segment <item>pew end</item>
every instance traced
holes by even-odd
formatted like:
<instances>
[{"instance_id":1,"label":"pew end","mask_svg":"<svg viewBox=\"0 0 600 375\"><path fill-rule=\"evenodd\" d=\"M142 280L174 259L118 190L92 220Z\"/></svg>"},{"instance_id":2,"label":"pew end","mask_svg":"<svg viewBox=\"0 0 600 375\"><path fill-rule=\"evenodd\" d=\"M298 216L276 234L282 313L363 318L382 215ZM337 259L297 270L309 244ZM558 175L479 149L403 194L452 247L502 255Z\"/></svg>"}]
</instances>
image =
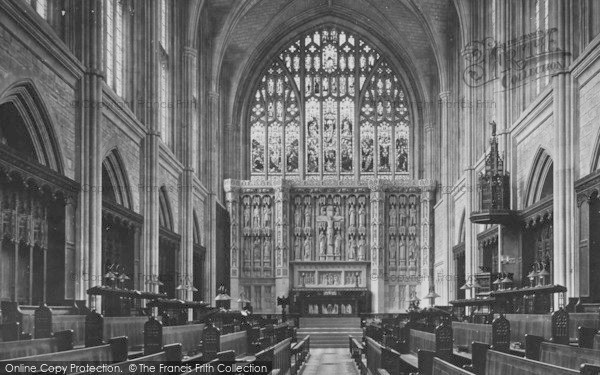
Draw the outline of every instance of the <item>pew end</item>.
<instances>
[{"instance_id":1,"label":"pew end","mask_svg":"<svg viewBox=\"0 0 600 375\"><path fill-rule=\"evenodd\" d=\"M542 337L534 335L526 334L525 337L525 358L534 360L539 361L540 358L541 344L546 340Z\"/></svg>"},{"instance_id":2,"label":"pew end","mask_svg":"<svg viewBox=\"0 0 600 375\"><path fill-rule=\"evenodd\" d=\"M63 330L65 331L60 331L52 333L52 337L56 339L57 343L57 350L60 351L72 350L74 346L74 330Z\"/></svg>"},{"instance_id":3,"label":"pew end","mask_svg":"<svg viewBox=\"0 0 600 375\"><path fill-rule=\"evenodd\" d=\"M436 352L432 351L420 349L417 354L418 360L418 367L420 375L432 375L434 358L436 357Z\"/></svg>"},{"instance_id":4,"label":"pew end","mask_svg":"<svg viewBox=\"0 0 600 375\"><path fill-rule=\"evenodd\" d=\"M600 366L596 365L588 364L582 364L580 368L580 374L583 375L600 375Z\"/></svg>"},{"instance_id":5,"label":"pew end","mask_svg":"<svg viewBox=\"0 0 600 375\"><path fill-rule=\"evenodd\" d=\"M113 361L118 362L122 362L127 361L128 357L127 358L128 350L128 340L127 336L119 336L121 337L116 337L109 340L109 344L111 348L112 355Z\"/></svg>"}]
</instances>

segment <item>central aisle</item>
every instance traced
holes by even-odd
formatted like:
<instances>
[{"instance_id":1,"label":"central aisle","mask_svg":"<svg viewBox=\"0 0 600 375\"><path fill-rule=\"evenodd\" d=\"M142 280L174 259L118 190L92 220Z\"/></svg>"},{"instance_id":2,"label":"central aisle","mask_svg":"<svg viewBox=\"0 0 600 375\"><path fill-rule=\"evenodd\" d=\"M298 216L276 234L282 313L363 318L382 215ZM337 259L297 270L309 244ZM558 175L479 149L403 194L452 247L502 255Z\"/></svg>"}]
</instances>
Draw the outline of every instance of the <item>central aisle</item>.
<instances>
[{"instance_id":1,"label":"central aisle","mask_svg":"<svg viewBox=\"0 0 600 375\"><path fill-rule=\"evenodd\" d=\"M308 361L299 375L313 375L330 374L359 375L358 371L354 362L351 357L348 349L336 348L310 348L310 356Z\"/></svg>"}]
</instances>

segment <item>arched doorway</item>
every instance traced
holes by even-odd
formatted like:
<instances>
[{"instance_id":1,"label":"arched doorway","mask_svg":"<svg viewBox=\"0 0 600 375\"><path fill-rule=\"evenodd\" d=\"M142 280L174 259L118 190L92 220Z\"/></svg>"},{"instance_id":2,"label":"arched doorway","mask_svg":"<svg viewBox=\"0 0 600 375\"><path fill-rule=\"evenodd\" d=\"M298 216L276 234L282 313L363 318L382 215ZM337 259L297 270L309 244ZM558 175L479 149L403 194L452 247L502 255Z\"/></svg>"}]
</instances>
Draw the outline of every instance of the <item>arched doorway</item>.
<instances>
[{"instance_id":1,"label":"arched doorway","mask_svg":"<svg viewBox=\"0 0 600 375\"><path fill-rule=\"evenodd\" d=\"M75 273L74 208L79 187L76 183L62 175L62 164L58 148L47 113L33 86L28 83L11 87L0 101L0 300L30 305L44 302L56 305L74 299L74 280L80 276Z\"/></svg>"}]
</instances>

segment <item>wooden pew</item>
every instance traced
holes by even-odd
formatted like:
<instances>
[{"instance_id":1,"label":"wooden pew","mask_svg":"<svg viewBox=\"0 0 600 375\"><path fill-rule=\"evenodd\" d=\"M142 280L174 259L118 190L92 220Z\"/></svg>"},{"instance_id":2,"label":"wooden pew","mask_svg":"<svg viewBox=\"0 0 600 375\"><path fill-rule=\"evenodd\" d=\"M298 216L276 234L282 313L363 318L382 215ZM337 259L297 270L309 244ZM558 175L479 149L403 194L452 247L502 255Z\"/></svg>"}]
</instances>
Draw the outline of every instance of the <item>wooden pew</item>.
<instances>
[{"instance_id":1,"label":"wooden pew","mask_svg":"<svg viewBox=\"0 0 600 375\"><path fill-rule=\"evenodd\" d=\"M182 347L182 352L184 356L192 356L198 354L201 350L202 335L205 325L203 324L194 324L175 326L164 326L155 317L150 317L144 326L144 355L147 355L162 351L164 346L180 343Z\"/></svg>"},{"instance_id":2,"label":"wooden pew","mask_svg":"<svg viewBox=\"0 0 600 375\"><path fill-rule=\"evenodd\" d=\"M62 351L73 350L73 331L68 330L54 333L52 337L48 338L29 340L14 341L0 342L0 360L7 359L31 356Z\"/></svg>"},{"instance_id":3,"label":"wooden pew","mask_svg":"<svg viewBox=\"0 0 600 375\"><path fill-rule=\"evenodd\" d=\"M274 345L273 350L273 367L272 374L275 375L279 374L281 375L288 374L291 370L291 338L288 338Z\"/></svg>"},{"instance_id":4,"label":"wooden pew","mask_svg":"<svg viewBox=\"0 0 600 375\"><path fill-rule=\"evenodd\" d=\"M569 335L572 341L578 338L578 327L586 327L597 330L600 329L600 313L577 313L569 312Z\"/></svg>"},{"instance_id":5,"label":"wooden pew","mask_svg":"<svg viewBox=\"0 0 600 375\"><path fill-rule=\"evenodd\" d=\"M298 374L301 368L306 361L310 352L310 337L309 335L305 337L300 341L292 345L291 349L292 359L292 375Z\"/></svg>"},{"instance_id":6,"label":"wooden pew","mask_svg":"<svg viewBox=\"0 0 600 375\"><path fill-rule=\"evenodd\" d=\"M506 318L510 322L511 330L511 342L523 342L525 335L527 334L539 336L546 338L550 338L557 343L568 343L570 340L570 335L571 318L569 313L561 307L552 314L506 314Z\"/></svg>"},{"instance_id":7,"label":"wooden pew","mask_svg":"<svg viewBox=\"0 0 600 375\"><path fill-rule=\"evenodd\" d=\"M472 373L436 357L433 359L432 374L439 375L471 375Z\"/></svg>"},{"instance_id":8,"label":"wooden pew","mask_svg":"<svg viewBox=\"0 0 600 375\"><path fill-rule=\"evenodd\" d=\"M592 349L552 343L543 341L542 337L532 337L530 334L527 342L529 346L526 358L570 369L577 370L584 364L600 365L600 351Z\"/></svg>"},{"instance_id":9,"label":"wooden pew","mask_svg":"<svg viewBox=\"0 0 600 375\"><path fill-rule=\"evenodd\" d=\"M448 361L452 361L453 355L453 336L452 327L447 319L443 319L441 324L436 327L433 334L431 333L410 329L408 343L409 349L409 353L403 354L401 356L402 361L411 368L416 369L420 369L418 356L419 350L433 352L436 356Z\"/></svg>"},{"instance_id":10,"label":"wooden pew","mask_svg":"<svg viewBox=\"0 0 600 375\"><path fill-rule=\"evenodd\" d=\"M367 337L365 342L366 346L366 368L368 373L373 374L380 374L386 372L390 374L397 374L404 369L400 353L390 348L386 347L369 337Z\"/></svg>"},{"instance_id":11,"label":"wooden pew","mask_svg":"<svg viewBox=\"0 0 600 375\"><path fill-rule=\"evenodd\" d=\"M355 362L357 366L361 372L362 373L361 367L365 367L365 363L362 360L362 356L364 352L364 348L361 342L360 342L355 338L351 336L349 336L349 348L351 357Z\"/></svg>"},{"instance_id":12,"label":"wooden pew","mask_svg":"<svg viewBox=\"0 0 600 375\"><path fill-rule=\"evenodd\" d=\"M99 365L107 363L127 361L127 337L118 337L109 340L109 344L86 348L63 351L10 359L0 361L0 365L8 363L37 362L45 363L56 362L81 362L93 365Z\"/></svg>"},{"instance_id":13,"label":"wooden pew","mask_svg":"<svg viewBox=\"0 0 600 375\"><path fill-rule=\"evenodd\" d=\"M594 348L594 343L595 337L598 333L598 328L592 328L581 326L577 328L578 335L577 333L578 339L578 346L582 348L590 348L590 349Z\"/></svg>"},{"instance_id":14,"label":"wooden pew","mask_svg":"<svg viewBox=\"0 0 600 375\"><path fill-rule=\"evenodd\" d=\"M180 344L172 344L164 347L162 351L128 360L120 361L114 361L117 363L111 363L111 369L114 371L98 372L99 371L91 372L84 371L80 372L73 372L74 375L112 375L132 373L131 369L131 365L139 366L140 364L151 365L156 365L158 370L158 364L160 363L181 364L182 354ZM141 371L141 367L137 367L138 369L134 374L145 374L149 375L154 374L172 374L167 368L163 371L148 371L150 372Z\"/></svg>"},{"instance_id":15,"label":"wooden pew","mask_svg":"<svg viewBox=\"0 0 600 375\"><path fill-rule=\"evenodd\" d=\"M0 325L0 338L4 341L32 340L32 337L30 333L24 333L21 327L21 323L17 322L7 322L9 323L4 323Z\"/></svg>"}]
</instances>

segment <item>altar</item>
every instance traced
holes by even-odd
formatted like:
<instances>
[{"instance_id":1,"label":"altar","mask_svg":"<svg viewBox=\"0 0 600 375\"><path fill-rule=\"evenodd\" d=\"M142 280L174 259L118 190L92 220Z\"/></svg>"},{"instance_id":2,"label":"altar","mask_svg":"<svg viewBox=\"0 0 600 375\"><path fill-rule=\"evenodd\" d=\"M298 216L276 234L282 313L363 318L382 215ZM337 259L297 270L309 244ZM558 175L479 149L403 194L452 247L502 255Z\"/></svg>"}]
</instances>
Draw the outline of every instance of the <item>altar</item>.
<instances>
[{"instance_id":1,"label":"altar","mask_svg":"<svg viewBox=\"0 0 600 375\"><path fill-rule=\"evenodd\" d=\"M225 180L226 201L231 220L230 255L231 296L235 299L242 296L250 300L255 312L272 313L276 311L275 297L291 296L290 311L307 315L354 315L365 312L402 312L406 310L410 294L427 294L429 280L420 276L429 274L432 246L432 207L435 185L430 180L386 180L374 179L352 180L253 179L248 181Z\"/></svg>"},{"instance_id":2,"label":"altar","mask_svg":"<svg viewBox=\"0 0 600 375\"><path fill-rule=\"evenodd\" d=\"M365 313L370 311L370 292L365 288L361 288L356 290L335 290L327 289L315 291L313 290L293 290L291 293L291 302L290 311L305 316L356 316L361 313Z\"/></svg>"}]
</instances>

